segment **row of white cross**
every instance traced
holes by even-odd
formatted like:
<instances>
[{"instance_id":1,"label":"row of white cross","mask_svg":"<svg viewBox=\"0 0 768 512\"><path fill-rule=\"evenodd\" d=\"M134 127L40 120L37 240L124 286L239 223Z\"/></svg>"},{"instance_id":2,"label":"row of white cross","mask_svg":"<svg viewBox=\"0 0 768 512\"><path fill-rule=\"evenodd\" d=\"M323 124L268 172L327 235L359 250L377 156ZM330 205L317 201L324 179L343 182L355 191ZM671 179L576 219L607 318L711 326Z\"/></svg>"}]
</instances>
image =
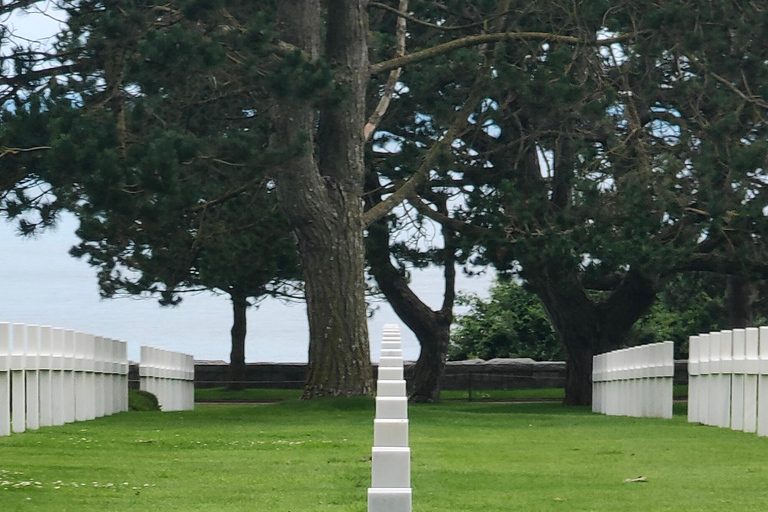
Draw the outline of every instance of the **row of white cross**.
<instances>
[{"instance_id":1,"label":"row of white cross","mask_svg":"<svg viewBox=\"0 0 768 512\"><path fill-rule=\"evenodd\" d=\"M410 453L408 431L408 404L403 369L402 347L398 324L386 324L384 328L382 347L378 371L376 406L376 415L374 421L374 443L372 451L372 484L368 491L368 512L412 512L412 494L410 484Z\"/></svg>"},{"instance_id":2,"label":"row of white cross","mask_svg":"<svg viewBox=\"0 0 768 512\"><path fill-rule=\"evenodd\" d=\"M688 421L748 432L755 432L762 436L768 435L768 327L727 330L689 337L689 386Z\"/></svg>"},{"instance_id":3,"label":"row of white cross","mask_svg":"<svg viewBox=\"0 0 768 512\"><path fill-rule=\"evenodd\" d=\"M194 359L191 355L145 346L141 346L141 362L139 368L141 389L149 392L155 395L163 411L194 410Z\"/></svg>"},{"instance_id":4,"label":"row of white cross","mask_svg":"<svg viewBox=\"0 0 768 512\"><path fill-rule=\"evenodd\" d=\"M128 410L128 367L126 343L79 332L46 326L0 323L0 436L68 423L89 420Z\"/></svg>"},{"instance_id":5,"label":"row of white cross","mask_svg":"<svg viewBox=\"0 0 768 512\"><path fill-rule=\"evenodd\" d=\"M593 412L623 416L672 418L673 407L674 346L672 342L663 342L618 350L594 356L592 381L593 389Z\"/></svg>"}]
</instances>

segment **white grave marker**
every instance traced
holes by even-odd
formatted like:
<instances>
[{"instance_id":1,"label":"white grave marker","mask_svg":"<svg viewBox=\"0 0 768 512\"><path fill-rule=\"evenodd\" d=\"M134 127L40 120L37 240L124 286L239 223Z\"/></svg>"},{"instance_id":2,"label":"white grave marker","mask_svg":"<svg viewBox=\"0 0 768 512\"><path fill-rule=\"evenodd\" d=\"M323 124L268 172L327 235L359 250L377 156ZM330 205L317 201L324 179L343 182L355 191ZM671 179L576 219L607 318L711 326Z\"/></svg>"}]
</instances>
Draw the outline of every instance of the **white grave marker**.
<instances>
[{"instance_id":1,"label":"white grave marker","mask_svg":"<svg viewBox=\"0 0 768 512\"><path fill-rule=\"evenodd\" d=\"M39 368L39 423L40 427L47 427L53 425L52 418L53 401L52 390L52 328L48 326L42 326L39 331L40 337Z\"/></svg>"},{"instance_id":2,"label":"white grave marker","mask_svg":"<svg viewBox=\"0 0 768 512\"><path fill-rule=\"evenodd\" d=\"M73 423L76 419L76 406L77 382L75 369L79 363L76 354L76 333L71 330L64 330L63 383L63 419L65 423Z\"/></svg>"},{"instance_id":3,"label":"white grave marker","mask_svg":"<svg viewBox=\"0 0 768 512\"><path fill-rule=\"evenodd\" d=\"M757 429L757 399L759 364L759 332L757 328L746 328L745 368L744 391L744 423L743 428L744 432L754 433Z\"/></svg>"},{"instance_id":4,"label":"white grave marker","mask_svg":"<svg viewBox=\"0 0 768 512\"><path fill-rule=\"evenodd\" d=\"M731 402L731 428L734 430L744 430L744 407L745 403L744 399L746 364L746 331L743 329L734 329L732 337L733 341L732 379Z\"/></svg>"},{"instance_id":5,"label":"white grave marker","mask_svg":"<svg viewBox=\"0 0 768 512\"><path fill-rule=\"evenodd\" d=\"M689 350L688 371L689 375L688 394L688 422L699 422L699 406L701 389L700 362L700 340L699 336L689 336Z\"/></svg>"},{"instance_id":6,"label":"white grave marker","mask_svg":"<svg viewBox=\"0 0 768 512\"><path fill-rule=\"evenodd\" d=\"M374 421L374 445L372 449L372 482L368 492L368 512L412 512L412 493L410 485L410 449L408 443L408 427L406 383L403 379L403 362L398 325L389 324L384 326L384 333L377 385L376 414Z\"/></svg>"},{"instance_id":7,"label":"white grave marker","mask_svg":"<svg viewBox=\"0 0 768 512\"><path fill-rule=\"evenodd\" d=\"M10 326L6 323L0 323L0 436L7 436L11 434L11 413L10 360Z\"/></svg>"},{"instance_id":8,"label":"white grave marker","mask_svg":"<svg viewBox=\"0 0 768 512\"><path fill-rule=\"evenodd\" d=\"M757 434L760 436L768 436L768 327L759 327L759 377L758 400Z\"/></svg>"},{"instance_id":9,"label":"white grave marker","mask_svg":"<svg viewBox=\"0 0 768 512\"><path fill-rule=\"evenodd\" d=\"M25 374L24 376L26 353L26 326L22 324L13 324L12 328L13 340L13 345L11 358L12 382L12 398L11 402L12 428L13 432L20 433L26 430L26 409L25 405L26 397Z\"/></svg>"},{"instance_id":10,"label":"white grave marker","mask_svg":"<svg viewBox=\"0 0 768 512\"><path fill-rule=\"evenodd\" d=\"M36 430L39 428L39 355L40 348L39 333L39 326L31 325L27 327L27 347L25 363L26 370L25 374L26 380L26 399L27 429Z\"/></svg>"},{"instance_id":11,"label":"white grave marker","mask_svg":"<svg viewBox=\"0 0 768 512\"><path fill-rule=\"evenodd\" d=\"M52 400L52 425L56 426L60 426L64 424L64 405L68 399L65 394L64 379L64 333L63 329L57 328L52 329L52 351L51 362L52 374L51 378Z\"/></svg>"}]
</instances>

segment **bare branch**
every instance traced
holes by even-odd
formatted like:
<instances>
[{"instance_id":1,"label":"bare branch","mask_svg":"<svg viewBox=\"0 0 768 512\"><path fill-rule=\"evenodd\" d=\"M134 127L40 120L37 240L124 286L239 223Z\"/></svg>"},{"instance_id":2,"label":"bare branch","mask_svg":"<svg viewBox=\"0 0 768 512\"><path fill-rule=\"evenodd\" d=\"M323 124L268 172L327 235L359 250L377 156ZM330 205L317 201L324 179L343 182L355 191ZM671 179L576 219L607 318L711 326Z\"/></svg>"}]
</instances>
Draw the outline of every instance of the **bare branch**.
<instances>
[{"instance_id":1,"label":"bare branch","mask_svg":"<svg viewBox=\"0 0 768 512\"><path fill-rule=\"evenodd\" d=\"M22 153L26 153L40 151L49 150L52 148L48 146L38 146L40 147L24 148L0 148L0 158L8 156L15 156Z\"/></svg>"}]
</instances>

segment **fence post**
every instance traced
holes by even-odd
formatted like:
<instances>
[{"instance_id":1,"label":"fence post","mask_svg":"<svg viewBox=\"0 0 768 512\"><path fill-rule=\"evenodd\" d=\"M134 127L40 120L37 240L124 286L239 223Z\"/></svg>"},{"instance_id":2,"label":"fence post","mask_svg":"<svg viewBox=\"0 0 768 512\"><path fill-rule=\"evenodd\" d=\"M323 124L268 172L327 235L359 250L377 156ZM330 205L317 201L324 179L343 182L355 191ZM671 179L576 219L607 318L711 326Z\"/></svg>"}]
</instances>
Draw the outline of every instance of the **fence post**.
<instances>
[{"instance_id":1,"label":"fence post","mask_svg":"<svg viewBox=\"0 0 768 512\"><path fill-rule=\"evenodd\" d=\"M39 330L40 339L39 362L39 425L42 427L47 427L52 425L52 367L51 363L52 357L52 328L49 326L42 326Z\"/></svg>"},{"instance_id":2,"label":"fence post","mask_svg":"<svg viewBox=\"0 0 768 512\"><path fill-rule=\"evenodd\" d=\"M10 383L10 326L6 323L0 323L0 436L7 436L11 434L11 398L10 394L11 390Z\"/></svg>"}]
</instances>

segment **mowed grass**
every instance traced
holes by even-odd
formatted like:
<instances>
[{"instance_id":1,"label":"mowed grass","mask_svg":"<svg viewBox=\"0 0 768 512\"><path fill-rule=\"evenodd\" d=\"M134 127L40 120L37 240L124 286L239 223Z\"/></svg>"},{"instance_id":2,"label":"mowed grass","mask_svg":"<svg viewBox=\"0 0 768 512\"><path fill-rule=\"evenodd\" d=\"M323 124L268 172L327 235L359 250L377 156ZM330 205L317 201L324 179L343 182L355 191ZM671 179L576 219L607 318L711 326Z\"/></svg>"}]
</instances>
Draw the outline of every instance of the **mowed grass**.
<instances>
[{"instance_id":1,"label":"mowed grass","mask_svg":"<svg viewBox=\"0 0 768 512\"><path fill-rule=\"evenodd\" d=\"M0 438L0 511L37 511L256 511L260 512L365 511L370 465L374 403L368 399L333 399L305 402L296 400L268 405L198 405L195 412L124 413L107 418ZM676 406L678 415L672 420L618 418L595 415L583 408L564 408L557 404L448 402L443 404L410 406L414 512L479 511L768 511L768 438L686 423L683 404ZM623 483L626 478L646 477L646 483Z\"/></svg>"}]
</instances>

